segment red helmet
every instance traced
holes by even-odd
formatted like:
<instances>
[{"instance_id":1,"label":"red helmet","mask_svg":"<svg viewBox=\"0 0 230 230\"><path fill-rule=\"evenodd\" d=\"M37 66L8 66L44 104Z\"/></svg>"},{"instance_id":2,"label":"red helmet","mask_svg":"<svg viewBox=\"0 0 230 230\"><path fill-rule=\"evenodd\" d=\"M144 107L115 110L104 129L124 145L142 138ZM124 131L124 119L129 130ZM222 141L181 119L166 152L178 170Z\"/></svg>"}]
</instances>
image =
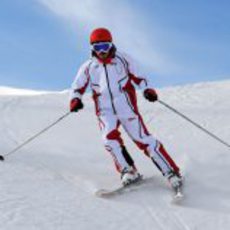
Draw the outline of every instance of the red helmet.
<instances>
[{"instance_id":1,"label":"red helmet","mask_svg":"<svg viewBox=\"0 0 230 230\"><path fill-rule=\"evenodd\" d=\"M105 28L98 28L94 30L93 30L90 36L90 41L91 45L92 43L101 42L112 42L112 36L109 30Z\"/></svg>"}]
</instances>

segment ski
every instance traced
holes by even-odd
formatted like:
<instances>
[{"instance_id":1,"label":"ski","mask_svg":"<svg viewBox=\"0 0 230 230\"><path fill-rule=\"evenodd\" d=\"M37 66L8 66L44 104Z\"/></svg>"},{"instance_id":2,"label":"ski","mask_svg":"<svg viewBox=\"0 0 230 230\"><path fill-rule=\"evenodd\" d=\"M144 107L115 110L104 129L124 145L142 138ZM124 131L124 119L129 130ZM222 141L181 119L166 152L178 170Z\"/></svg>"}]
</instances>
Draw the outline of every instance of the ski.
<instances>
[{"instance_id":1,"label":"ski","mask_svg":"<svg viewBox=\"0 0 230 230\"><path fill-rule=\"evenodd\" d=\"M184 200L183 185L182 185L178 187L173 189L173 192L172 203L179 203L183 200Z\"/></svg>"},{"instance_id":2,"label":"ski","mask_svg":"<svg viewBox=\"0 0 230 230\"><path fill-rule=\"evenodd\" d=\"M123 186L125 185L121 185L114 188L108 189L99 189L93 194L96 196L100 198L112 198L123 194L132 192L137 191L143 186L141 185L145 185L153 182L153 177L149 177L145 178L142 176L137 180L135 181L130 184ZM184 200L183 184L177 188L171 188L171 190L170 192L172 193L171 198L171 203L176 204L178 204Z\"/></svg>"},{"instance_id":3,"label":"ski","mask_svg":"<svg viewBox=\"0 0 230 230\"><path fill-rule=\"evenodd\" d=\"M150 180L152 180L152 177L146 178L142 177L144 176L142 174L138 179L131 183L127 185L121 185L115 188L109 189L100 189L95 192L95 194L97 197L104 198L108 198L112 197L128 192L136 191L140 186L141 185L149 181Z\"/></svg>"}]
</instances>

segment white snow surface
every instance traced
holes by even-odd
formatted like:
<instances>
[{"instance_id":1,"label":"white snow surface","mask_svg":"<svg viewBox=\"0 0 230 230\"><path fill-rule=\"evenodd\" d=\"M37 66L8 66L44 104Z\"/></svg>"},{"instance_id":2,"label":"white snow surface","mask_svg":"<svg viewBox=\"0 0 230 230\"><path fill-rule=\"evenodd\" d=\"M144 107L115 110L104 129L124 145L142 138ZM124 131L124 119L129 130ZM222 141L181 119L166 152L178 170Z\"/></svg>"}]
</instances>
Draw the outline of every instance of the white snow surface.
<instances>
[{"instance_id":1,"label":"white snow surface","mask_svg":"<svg viewBox=\"0 0 230 230\"><path fill-rule=\"evenodd\" d=\"M153 104L146 101L139 95L139 106L149 130L162 141L176 162L180 165L185 178L185 200L179 206L171 203L171 192L165 180L152 163L128 138L126 134L122 132L128 149L132 154L141 173L148 177L152 177L152 182L144 185L135 191L109 199L98 198L93 194L97 189L117 187L120 182L119 176L114 169L111 157L104 149L102 143L93 104L90 95L86 95L84 99L85 109L76 114L71 114L51 129L17 152L8 156L4 162L0 162L0 230L7 230L119 230L218 230L225 230L230 229L230 149L213 139L158 103ZM0 95L0 110L1 114L0 127L1 142L0 149L0 154L5 154L56 120L68 111L68 93L22 93L14 95L6 91ZM161 100L166 102L226 141L230 143L230 80L218 82L205 83L176 87L158 89Z\"/></svg>"},{"instance_id":2,"label":"white snow surface","mask_svg":"<svg viewBox=\"0 0 230 230\"><path fill-rule=\"evenodd\" d=\"M44 91L40 91L25 89L18 89L10 87L0 86L0 95L2 96L6 95L4 96L11 95L19 95L17 96L21 95L25 96L26 95L36 95L45 94L48 92Z\"/></svg>"}]
</instances>

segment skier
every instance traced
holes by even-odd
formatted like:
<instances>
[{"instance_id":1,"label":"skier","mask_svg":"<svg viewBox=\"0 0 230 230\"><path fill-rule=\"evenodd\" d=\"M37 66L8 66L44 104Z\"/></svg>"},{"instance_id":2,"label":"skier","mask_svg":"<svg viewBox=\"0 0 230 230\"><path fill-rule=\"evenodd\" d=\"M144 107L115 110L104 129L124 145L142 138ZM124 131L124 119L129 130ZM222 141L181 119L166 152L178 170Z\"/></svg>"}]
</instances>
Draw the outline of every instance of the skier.
<instances>
[{"instance_id":1,"label":"skier","mask_svg":"<svg viewBox=\"0 0 230 230\"><path fill-rule=\"evenodd\" d=\"M128 152L121 137L119 130L120 124L135 143L153 162L161 172L168 180L173 189L182 185L182 180L179 168L172 159L163 146L161 142L152 137L145 125L141 116L138 110L135 89L136 86L143 90L143 95L148 101L153 102L158 101L158 96L155 90L149 87L147 79L138 73L134 66L133 61L127 56L117 51L116 47L113 43L113 39L109 30L105 28L97 28L90 34L90 41L92 54L90 59L81 66L72 85L70 95L70 112L77 112L83 108L82 97L88 85L92 92L92 97L95 103L96 113L101 131L104 144L107 151L111 153L117 170L121 176L121 181L123 185L127 185L137 180L141 177L135 165L134 161Z\"/></svg>"}]
</instances>

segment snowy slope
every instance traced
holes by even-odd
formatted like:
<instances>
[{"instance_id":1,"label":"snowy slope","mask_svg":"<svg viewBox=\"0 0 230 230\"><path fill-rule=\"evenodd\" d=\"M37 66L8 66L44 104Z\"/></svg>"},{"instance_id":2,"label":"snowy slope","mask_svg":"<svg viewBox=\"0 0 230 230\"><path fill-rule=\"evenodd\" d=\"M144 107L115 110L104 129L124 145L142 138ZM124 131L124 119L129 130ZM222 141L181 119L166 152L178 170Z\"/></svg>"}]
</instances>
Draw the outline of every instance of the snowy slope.
<instances>
[{"instance_id":1,"label":"snowy slope","mask_svg":"<svg viewBox=\"0 0 230 230\"><path fill-rule=\"evenodd\" d=\"M36 229L53 230L90 230L94 229L107 230L134 230L138 229L145 230L214 230L218 229L225 230L230 228L230 185L229 181L230 167L230 149L220 144L159 104L152 104L145 101L140 97L139 103L143 114L151 132L161 140L181 167L186 177L186 193L187 197L184 203L178 206L170 204L170 192L164 179L149 160L135 147L131 141L127 140L128 148L132 153L141 172L147 176L153 176L152 183L147 184L137 191L120 196L110 200L96 198L93 194L99 188L115 186L119 184L119 176L115 173L110 155L105 152L102 145L92 102L90 96L84 97L85 109L78 114L72 114L56 126L16 153L9 156L5 162L0 162L0 230L32 230ZM0 154L6 153L31 136L57 119L68 110L68 94L64 92L58 93L39 93L29 92L13 95L4 88L0 88L0 109L1 113L0 128L1 143L0 148ZM225 140L230 142L230 81L203 83L181 87L158 89L161 99L181 111Z\"/></svg>"},{"instance_id":2,"label":"snowy slope","mask_svg":"<svg viewBox=\"0 0 230 230\"><path fill-rule=\"evenodd\" d=\"M9 95L38 95L47 93L49 92L43 91L39 91L24 89L17 89L9 87L4 87L0 86L0 95L4 96Z\"/></svg>"}]
</instances>

